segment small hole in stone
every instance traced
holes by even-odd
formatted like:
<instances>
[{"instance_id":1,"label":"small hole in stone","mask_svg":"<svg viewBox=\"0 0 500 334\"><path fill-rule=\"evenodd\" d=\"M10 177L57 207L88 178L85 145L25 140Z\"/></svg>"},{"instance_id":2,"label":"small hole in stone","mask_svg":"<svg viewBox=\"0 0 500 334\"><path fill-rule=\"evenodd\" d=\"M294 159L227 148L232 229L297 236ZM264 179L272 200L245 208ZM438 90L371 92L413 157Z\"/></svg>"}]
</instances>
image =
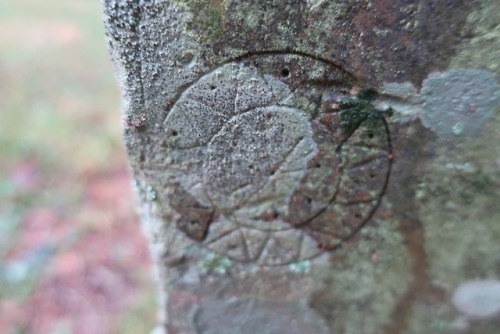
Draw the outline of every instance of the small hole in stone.
<instances>
[{"instance_id":1,"label":"small hole in stone","mask_svg":"<svg viewBox=\"0 0 500 334\"><path fill-rule=\"evenodd\" d=\"M370 178L375 178L376 174L373 172L372 172L369 174Z\"/></svg>"},{"instance_id":2,"label":"small hole in stone","mask_svg":"<svg viewBox=\"0 0 500 334\"><path fill-rule=\"evenodd\" d=\"M305 200L307 204L311 204L312 203L312 199L307 197Z\"/></svg>"},{"instance_id":3,"label":"small hole in stone","mask_svg":"<svg viewBox=\"0 0 500 334\"><path fill-rule=\"evenodd\" d=\"M288 77L290 74L290 73L289 69L285 68L284 67L281 71L281 75L284 77Z\"/></svg>"},{"instance_id":4,"label":"small hole in stone","mask_svg":"<svg viewBox=\"0 0 500 334\"><path fill-rule=\"evenodd\" d=\"M275 175L276 171L275 170L271 170L270 173L270 175Z\"/></svg>"},{"instance_id":5,"label":"small hole in stone","mask_svg":"<svg viewBox=\"0 0 500 334\"><path fill-rule=\"evenodd\" d=\"M368 132L368 137L371 138L375 137L374 136L374 134L370 132L369 134Z\"/></svg>"},{"instance_id":6,"label":"small hole in stone","mask_svg":"<svg viewBox=\"0 0 500 334\"><path fill-rule=\"evenodd\" d=\"M322 164L321 166L321 163L317 162L315 165L316 168L321 168Z\"/></svg>"},{"instance_id":7,"label":"small hole in stone","mask_svg":"<svg viewBox=\"0 0 500 334\"><path fill-rule=\"evenodd\" d=\"M171 133L171 135L175 137L176 136L178 135L178 132L175 130L174 129Z\"/></svg>"},{"instance_id":8,"label":"small hole in stone","mask_svg":"<svg viewBox=\"0 0 500 334\"><path fill-rule=\"evenodd\" d=\"M253 165L249 165L248 167L251 171L252 169L253 171L254 167Z\"/></svg>"},{"instance_id":9,"label":"small hole in stone","mask_svg":"<svg viewBox=\"0 0 500 334\"><path fill-rule=\"evenodd\" d=\"M277 219L279 217L279 213L278 212L274 212L272 216L274 218L272 219Z\"/></svg>"},{"instance_id":10,"label":"small hole in stone","mask_svg":"<svg viewBox=\"0 0 500 334\"><path fill-rule=\"evenodd\" d=\"M217 87L214 85L210 85L210 90L215 90Z\"/></svg>"}]
</instances>

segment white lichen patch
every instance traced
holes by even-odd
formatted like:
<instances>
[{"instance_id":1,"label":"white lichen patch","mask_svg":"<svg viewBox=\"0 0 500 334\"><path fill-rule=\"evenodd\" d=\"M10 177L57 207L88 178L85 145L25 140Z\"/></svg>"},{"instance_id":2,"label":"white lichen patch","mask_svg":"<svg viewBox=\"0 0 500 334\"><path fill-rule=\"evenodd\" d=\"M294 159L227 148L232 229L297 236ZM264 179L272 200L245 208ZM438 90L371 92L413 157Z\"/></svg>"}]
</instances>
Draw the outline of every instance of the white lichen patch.
<instances>
[{"instance_id":1,"label":"white lichen patch","mask_svg":"<svg viewBox=\"0 0 500 334\"><path fill-rule=\"evenodd\" d=\"M477 280L475 281L471 281L461 284L455 291L452 298L453 305L466 316L472 319L490 319L494 317L500 316L500 280Z\"/></svg>"},{"instance_id":2,"label":"white lichen patch","mask_svg":"<svg viewBox=\"0 0 500 334\"><path fill-rule=\"evenodd\" d=\"M421 117L425 126L431 128L441 137L447 139L462 135L466 136L479 133L492 117L495 110L500 104L500 94L497 83L490 72L481 70L453 70L432 74L424 81L420 96L422 107Z\"/></svg>"},{"instance_id":3,"label":"white lichen patch","mask_svg":"<svg viewBox=\"0 0 500 334\"><path fill-rule=\"evenodd\" d=\"M309 273L311 269L311 265L310 261L306 260L304 261L300 261L291 263L288 267L289 267L290 271L296 273L305 274Z\"/></svg>"}]
</instances>

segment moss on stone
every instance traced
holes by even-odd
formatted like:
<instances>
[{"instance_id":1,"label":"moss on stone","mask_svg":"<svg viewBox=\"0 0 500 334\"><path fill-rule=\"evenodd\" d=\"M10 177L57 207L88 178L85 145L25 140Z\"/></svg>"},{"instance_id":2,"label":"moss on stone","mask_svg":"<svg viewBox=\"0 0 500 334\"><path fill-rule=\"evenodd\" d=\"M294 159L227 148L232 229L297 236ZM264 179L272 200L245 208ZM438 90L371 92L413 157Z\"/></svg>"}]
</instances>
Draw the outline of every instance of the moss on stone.
<instances>
[{"instance_id":1,"label":"moss on stone","mask_svg":"<svg viewBox=\"0 0 500 334\"><path fill-rule=\"evenodd\" d=\"M371 130L378 130L380 127L380 119L385 115L390 116L394 113L391 107L383 111L379 110L373 105L373 101L379 96L373 89L365 89L354 98L344 98L338 103L341 110L340 119L341 120L340 124L343 130L348 133L352 132L360 126L364 126Z\"/></svg>"}]
</instances>

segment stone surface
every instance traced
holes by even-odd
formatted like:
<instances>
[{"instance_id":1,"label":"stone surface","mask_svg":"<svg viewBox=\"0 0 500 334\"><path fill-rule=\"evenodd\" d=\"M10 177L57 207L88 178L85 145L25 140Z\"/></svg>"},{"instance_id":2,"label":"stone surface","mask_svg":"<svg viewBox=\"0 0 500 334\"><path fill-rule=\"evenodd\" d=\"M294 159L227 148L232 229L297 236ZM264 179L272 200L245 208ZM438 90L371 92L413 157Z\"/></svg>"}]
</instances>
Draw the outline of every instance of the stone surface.
<instances>
[{"instance_id":1,"label":"stone surface","mask_svg":"<svg viewBox=\"0 0 500 334\"><path fill-rule=\"evenodd\" d=\"M409 333L499 333L500 321L495 317L471 318L456 298L464 283L479 279L498 279L500 275L500 219L497 208L500 188L499 121L498 58L476 56L478 44L489 50L498 43L497 6L488 1L289 0L285 1L177 0L171 1L103 0L108 41L123 92L124 132L141 207L143 223L158 265L163 294L164 322L168 333L232 333L236 332L386 334Z\"/></svg>"},{"instance_id":2,"label":"stone surface","mask_svg":"<svg viewBox=\"0 0 500 334\"><path fill-rule=\"evenodd\" d=\"M201 333L214 334L236 332L244 334L252 334L256 333L269 334L278 334L282 333L297 334L309 333L312 334L326 334L329 332L324 320L320 318L309 309L304 308L299 305L295 305L288 303L281 303L270 301L245 300L241 301L233 300L207 300L199 306L193 318L193 322L197 333Z\"/></svg>"}]
</instances>

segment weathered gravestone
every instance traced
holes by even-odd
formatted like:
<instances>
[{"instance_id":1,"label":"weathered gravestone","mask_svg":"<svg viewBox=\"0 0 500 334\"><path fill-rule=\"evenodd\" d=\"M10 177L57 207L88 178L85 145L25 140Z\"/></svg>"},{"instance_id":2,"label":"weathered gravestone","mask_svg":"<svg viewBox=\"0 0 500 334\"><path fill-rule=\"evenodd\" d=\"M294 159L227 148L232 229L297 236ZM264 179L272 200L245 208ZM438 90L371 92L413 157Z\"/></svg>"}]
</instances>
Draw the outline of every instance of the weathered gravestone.
<instances>
[{"instance_id":1,"label":"weathered gravestone","mask_svg":"<svg viewBox=\"0 0 500 334\"><path fill-rule=\"evenodd\" d=\"M454 333L500 334L500 224L499 203L500 163L499 106L499 2L487 0L466 1L400 0L174 0L168 1L104 0L105 21L109 43L123 93L125 139L141 204L142 220L158 267L164 303L164 322L167 333L335 333L339 334Z\"/></svg>"}]
</instances>

